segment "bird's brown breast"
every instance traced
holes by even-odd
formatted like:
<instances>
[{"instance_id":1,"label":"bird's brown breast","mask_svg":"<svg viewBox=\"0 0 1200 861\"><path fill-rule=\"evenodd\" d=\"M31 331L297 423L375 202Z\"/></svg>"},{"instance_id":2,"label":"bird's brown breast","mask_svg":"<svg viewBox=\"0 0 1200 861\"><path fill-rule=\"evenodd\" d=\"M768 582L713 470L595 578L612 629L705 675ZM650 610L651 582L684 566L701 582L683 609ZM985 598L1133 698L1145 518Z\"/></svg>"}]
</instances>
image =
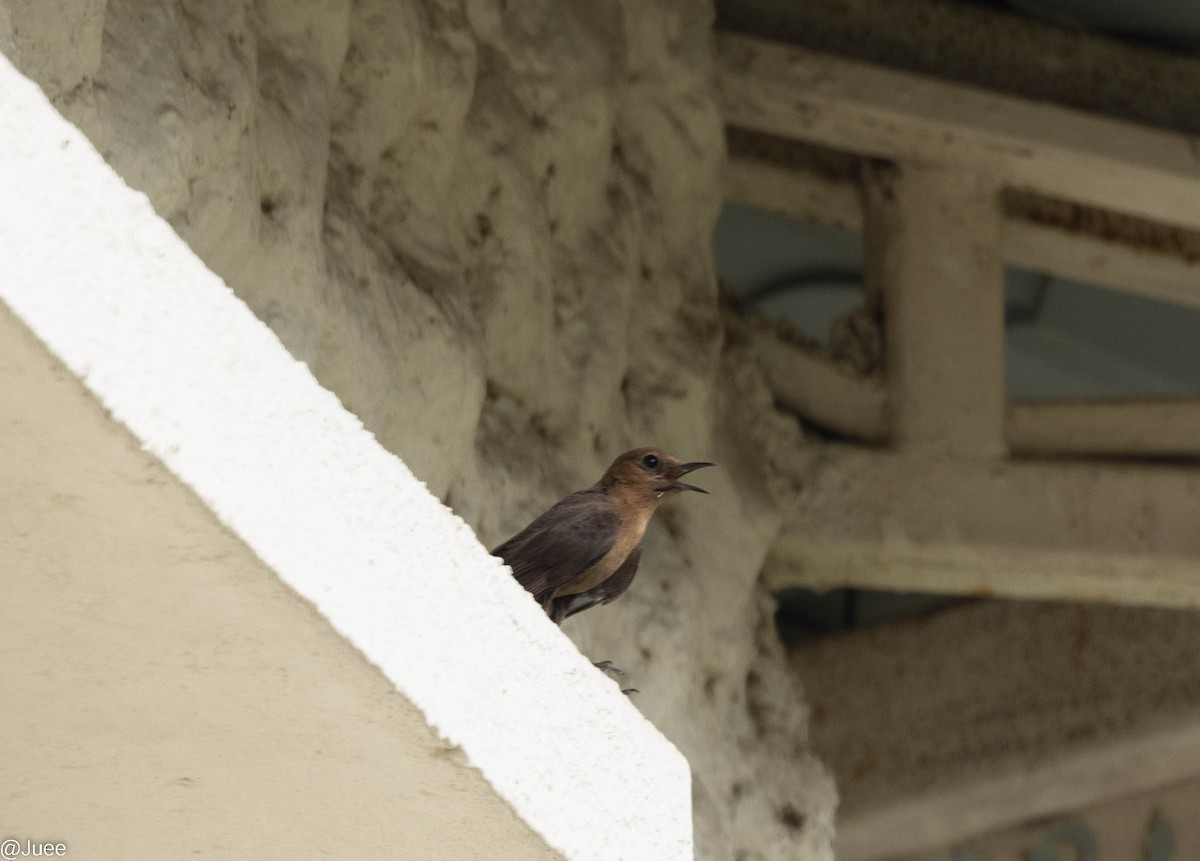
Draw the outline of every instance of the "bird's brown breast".
<instances>
[{"instance_id":1,"label":"bird's brown breast","mask_svg":"<svg viewBox=\"0 0 1200 861\"><path fill-rule=\"evenodd\" d=\"M649 520L654 510L650 507L621 511L622 506L617 506L622 526L611 549L596 563L570 582L555 591L554 597L559 597L576 594L590 590L606 580L615 573L634 549L640 544Z\"/></svg>"}]
</instances>

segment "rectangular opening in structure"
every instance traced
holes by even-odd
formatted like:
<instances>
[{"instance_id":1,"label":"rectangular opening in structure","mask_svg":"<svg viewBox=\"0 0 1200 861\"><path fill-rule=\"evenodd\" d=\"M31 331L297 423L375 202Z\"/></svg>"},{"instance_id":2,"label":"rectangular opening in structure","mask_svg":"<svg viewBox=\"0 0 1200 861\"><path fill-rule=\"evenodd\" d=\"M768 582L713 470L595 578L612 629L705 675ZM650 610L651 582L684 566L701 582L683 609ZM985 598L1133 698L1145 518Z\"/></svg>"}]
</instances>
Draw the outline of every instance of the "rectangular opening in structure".
<instances>
[{"instance_id":1,"label":"rectangular opening in structure","mask_svg":"<svg viewBox=\"0 0 1200 861\"><path fill-rule=\"evenodd\" d=\"M1093 400L1187 398L1200 396L1200 309L1020 268L1007 266L1005 274L1006 327L1006 382L1008 398L1013 401L1080 401Z\"/></svg>"},{"instance_id":2,"label":"rectangular opening in structure","mask_svg":"<svg viewBox=\"0 0 1200 861\"><path fill-rule=\"evenodd\" d=\"M827 347L838 322L862 307L864 299L863 268L863 245L861 232L792 218L738 203L725 204L712 237L718 275L745 311L784 323L809 340Z\"/></svg>"}]
</instances>

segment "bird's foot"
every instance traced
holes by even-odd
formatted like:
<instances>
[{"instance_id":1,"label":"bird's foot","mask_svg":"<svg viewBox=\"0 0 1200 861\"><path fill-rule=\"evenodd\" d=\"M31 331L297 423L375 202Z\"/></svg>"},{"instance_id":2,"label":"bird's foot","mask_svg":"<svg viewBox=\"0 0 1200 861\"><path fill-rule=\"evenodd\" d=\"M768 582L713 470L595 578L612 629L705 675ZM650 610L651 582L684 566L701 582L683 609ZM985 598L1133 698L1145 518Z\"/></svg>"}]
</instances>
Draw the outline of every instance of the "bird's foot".
<instances>
[{"instance_id":1,"label":"bird's foot","mask_svg":"<svg viewBox=\"0 0 1200 861\"><path fill-rule=\"evenodd\" d=\"M594 662L594 666L599 669L615 681L618 681L627 677L627 674L622 670L614 665L611 661L606 660L599 662ZM638 689L630 687L621 689L622 694L630 695L641 692Z\"/></svg>"},{"instance_id":2,"label":"bird's foot","mask_svg":"<svg viewBox=\"0 0 1200 861\"><path fill-rule=\"evenodd\" d=\"M594 666L609 675L615 678L624 678L627 674L608 660L598 662L594 662Z\"/></svg>"}]
</instances>

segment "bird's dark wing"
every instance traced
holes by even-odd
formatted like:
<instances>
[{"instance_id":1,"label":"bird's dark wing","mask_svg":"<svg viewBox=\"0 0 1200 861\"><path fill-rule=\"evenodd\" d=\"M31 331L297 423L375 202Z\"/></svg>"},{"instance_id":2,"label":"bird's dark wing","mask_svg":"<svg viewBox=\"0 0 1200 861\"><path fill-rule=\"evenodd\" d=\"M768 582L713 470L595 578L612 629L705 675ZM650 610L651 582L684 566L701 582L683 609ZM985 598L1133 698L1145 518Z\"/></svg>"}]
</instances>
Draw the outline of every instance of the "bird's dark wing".
<instances>
[{"instance_id":1,"label":"bird's dark wing","mask_svg":"<svg viewBox=\"0 0 1200 861\"><path fill-rule=\"evenodd\" d=\"M554 591L571 582L597 562L613 547L620 525L619 517L604 494L595 490L586 490L571 494L540 515L517 535L492 550L492 554L501 558L511 567L517 581L543 604Z\"/></svg>"},{"instance_id":2,"label":"bird's dark wing","mask_svg":"<svg viewBox=\"0 0 1200 861\"><path fill-rule=\"evenodd\" d=\"M549 610L550 617L556 623L561 623L564 619L597 605L610 603L626 591L631 583L637 571L640 558L640 546L634 548L620 567L608 578L592 589L578 594L562 596L553 600Z\"/></svg>"}]
</instances>

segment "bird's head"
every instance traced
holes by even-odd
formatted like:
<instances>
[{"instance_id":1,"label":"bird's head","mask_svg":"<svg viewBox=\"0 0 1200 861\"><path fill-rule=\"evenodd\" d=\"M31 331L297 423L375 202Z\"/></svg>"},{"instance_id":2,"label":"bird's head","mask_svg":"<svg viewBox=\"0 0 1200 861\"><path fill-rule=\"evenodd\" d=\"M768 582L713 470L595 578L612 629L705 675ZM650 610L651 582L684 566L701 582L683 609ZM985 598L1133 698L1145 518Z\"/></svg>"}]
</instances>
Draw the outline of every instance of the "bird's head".
<instances>
[{"instance_id":1,"label":"bird's head","mask_svg":"<svg viewBox=\"0 0 1200 861\"><path fill-rule=\"evenodd\" d=\"M708 492L700 488L678 480L695 470L715 465L708 462L683 462L659 449L648 447L628 451L618 457L609 468L599 483L606 488L618 487L631 491L639 492L649 498L658 499L683 491Z\"/></svg>"}]
</instances>

